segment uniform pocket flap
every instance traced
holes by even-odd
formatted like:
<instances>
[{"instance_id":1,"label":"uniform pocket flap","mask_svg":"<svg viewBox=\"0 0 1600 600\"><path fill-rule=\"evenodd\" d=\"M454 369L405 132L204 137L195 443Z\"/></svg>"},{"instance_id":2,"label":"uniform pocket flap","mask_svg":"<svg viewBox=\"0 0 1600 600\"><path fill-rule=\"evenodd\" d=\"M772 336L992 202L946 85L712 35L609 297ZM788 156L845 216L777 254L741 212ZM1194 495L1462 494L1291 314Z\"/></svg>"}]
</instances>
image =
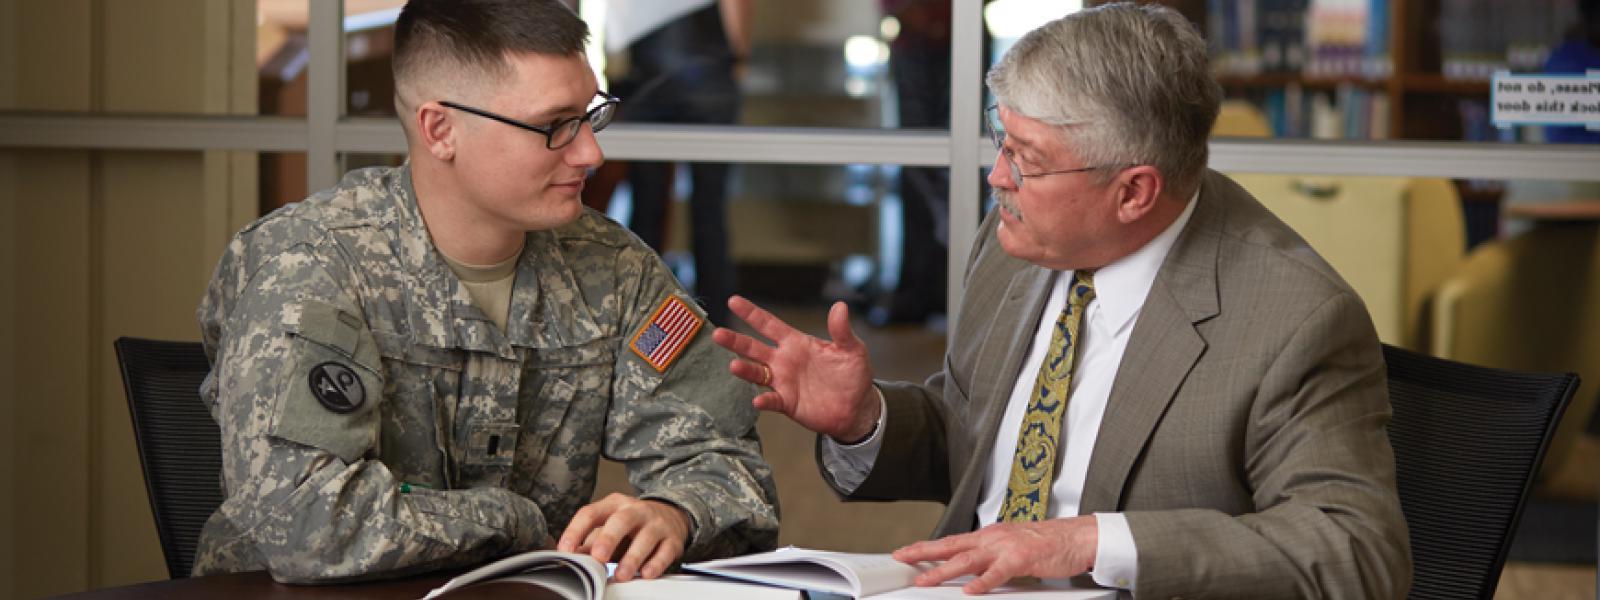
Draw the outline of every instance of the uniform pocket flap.
<instances>
[{"instance_id":1,"label":"uniform pocket flap","mask_svg":"<svg viewBox=\"0 0 1600 600\"><path fill-rule=\"evenodd\" d=\"M313 300L302 302L299 322L289 327L290 332L297 337L321 345L354 361L360 366L375 373L381 369L380 355L371 335L365 334L365 324L360 316L329 304Z\"/></svg>"},{"instance_id":2,"label":"uniform pocket flap","mask_svg":"<svg viewBox=\"0 0 1600 600\"><path fill-rule=\"evenodd\" d=\"M290 340L293 368L286 376L272 425L272 434L283 439L331 452L347 463L357 460L375 446L377 435L377 405L382 401L383 383L378 371L339 349L335 344L339 333L328 337L321 328L306 328L303 320L302 331L313 331L312 335L294 335ZM373 361L377 357L369 336L356 346L368 348Z\"/></svg>"}]
</instances>

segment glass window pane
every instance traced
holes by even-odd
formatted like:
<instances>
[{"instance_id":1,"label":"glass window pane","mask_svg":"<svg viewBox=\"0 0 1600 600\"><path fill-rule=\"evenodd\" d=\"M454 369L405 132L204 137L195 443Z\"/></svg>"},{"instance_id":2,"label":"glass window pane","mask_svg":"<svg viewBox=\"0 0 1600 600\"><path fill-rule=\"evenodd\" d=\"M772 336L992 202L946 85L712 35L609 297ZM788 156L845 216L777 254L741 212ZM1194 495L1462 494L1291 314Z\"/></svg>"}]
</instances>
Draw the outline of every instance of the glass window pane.
<instances>
[{"instance_id":1,"label":"glass window pane","mask_svg":"<svg viewBox=\"0 0 1600 600\"><path fill-rule=\"evenodd\" d=\"M583 13L596 32L606 60L602 68L614 91L626 99L622 118L637 122L735 123L753 125L947 129L950 49L950 0L899 0L880 2L749 2L750 14L741 20L710 1L687 13L664 12L648 0L584 1Z\"/></svg>"},{"instance_id":2,"label":"glass window pane","mask_svg":"<svg viewBox=\"0 0 1600 600\"><path fill-rule=\"evenodd\" d=\"M391 70L393 49L394 22L405 0L344 0L344 34L346 69L346 94L344 111L351 116L391 116L395 114L393 102L394 86Z\"/></svg>"},{"instance_id":3,"label":"glass window pane","mask_svg":"<svg viewBox=\"0 0 1600 600\"><path fill-rule=\"evenodd\" d=\"M64 112L138 114L221 114L236 115L304 113L304 86L282 90L275 80L292 81L292 74L304 70L304 31L308 0L261 0L247 3L192 0L184 2L115 2L101 3L11 2L0 31L0 109Z\"/></svg>"},{"instance_id":4,"label":"glass window pane","mask_svg":"<svg viewBox=\"0 0 1600 600\"><path fill-rule=\"evenodd\" d=\"M309 10L308 0L258 0L255 55L258 89L259 113L264 115L295 116L304 117L307 113L308 68L310 61L307 33Z\"/></svg>"},{"instance_id":5,"label":"glass window pane","mask_svg":"<svg viewBox=\"0 0 1600 600\"><path fill-rule=\"evenodd\" d=\"M259 201L259 213L264 215L287 204L303 200L308 196L307 181L307 154L303 152L286 152L276 153L260 152L257 156Z\"/></svg>"},{"instance_id":6,"label":"glass window pane","mask_svg":"<svg viewBox=\"0 0 1600 600\"><path fill-rule=\"evenodd\" d=\"M946 129L948 121L950 38L950 0L899 0L880 2L751 2L747 18L725 17L712 0L687 13L673 13L648 0L583 0L578 9L591 28L590 59L606 88L624 99L618 121L795 126ZM392 12L403 3L398 0L346 0L348 109L352 115L393 115L388 65L392 49Z\"/></svg>"},{"instance_id":7,"label":"glass window pane","mask_svg":"<svg viewBox=\"0 0 1600 600\"><path fill-rule=\"evenodd\" d=\"M1340 0L1162 0L1192 21L1209 42L1213 72L1226 98L1216 137L1266 137L1341 140L1417 140L1533 143L1600 143L1600 133L1580 126L1517 125L1499 129L1493 121L1490 78L1499 71L1521 74L1581 74L1596 67L1597 18L1581 19L1578 0L1535 0L1531 3L1467 0L1390 0L1383 2ZM985 65L992 65L1018 37L1044 22L1097 2L1038 3L1025 0L994 0L985 5Z\"/></svg>"},{"instance_id":8,"label":"glass window pane","mask_svg":"<svg viewBox=\"0 0 1600 600\"><path fill-rule=\"evenodd\" d=\"M839 166L699 163L678 164L642 161L609 162L595 173L585 190L586 202L629 226L648 244L659 249L685 283L718 300L731 291L757 298L809 306L844 299L875 323L941 326L943 320L947 237L947 169L872 165ZM715 260L693 255L700 247L715 250L724 244L733 269L731 286L705 277L709 269L719 268Z\"/></svg>"},{"instance_id":9,"label":"glass window pane","mask_svg":"<svg viewBox=\"0 0 1600 600\"><path fill-rule=\"evenodd\" d=\"M1522 126L1497 128L1492 120L1490 78L1500 70L1523 74L1582 72L1600 65L1582 62L1600 55L1586 38L1575 0L1539 0L1523 2L1447 0L1440 2L1344 2L1333 0L1236 0L1210 3L1195 18L1210 41L1214 71L1237 112L1254 109L1254 126L1218 130L1217 136L1249 135L1323 139L1409 139L1540 143L1563 142L1595 143L1600 135L1575 127Z\"/></svg>"}]
</instances>

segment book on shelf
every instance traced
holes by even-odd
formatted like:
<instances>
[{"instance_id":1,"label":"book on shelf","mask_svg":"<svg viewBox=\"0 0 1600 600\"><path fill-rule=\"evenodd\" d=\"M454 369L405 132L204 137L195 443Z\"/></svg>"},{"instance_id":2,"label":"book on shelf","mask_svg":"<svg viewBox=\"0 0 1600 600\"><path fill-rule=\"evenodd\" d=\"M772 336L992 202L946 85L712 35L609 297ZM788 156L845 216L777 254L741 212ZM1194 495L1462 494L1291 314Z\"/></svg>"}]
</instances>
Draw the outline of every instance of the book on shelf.
<instances>
[{"instance_id":1,"label":"book on shelf","mask_svg":"<svg viewBox=\"0 0 1600 600\"><path fill-rule=\"evenodd\" d=\"M962 577L931 587L916 587L913 582L916 576L934 566L930 563L914 566L899 562L887 554L867 554L810 550L790 547L770 552L684 565L685 571L807 592L809 598L852 598L877 600L967 598L961 587L972 578ZM1116 590L1093 587L1077 587L1065 581L1030 581L1014 581L991 592L1009 600L1095 600L1116 598Z\"/></svg>"},{"instance_id":2,"label":"book on shelf","mask_svg":"<svg viewBox=\"0 0 1600 600\"><path fill-rule=\"evenodd\" d=\"M608 580L614 565L606 565L585 554L550 551L532 551L499 559L456 577L429 592L423 599L449 598L452 593L467 587L500 586L527 586L528 592L518 596L578 600L640 600L664 598L693 598L697 600L802 600L797 590L696 575L669 575L653 579L636 579L623 583Z\"/></svg>"},{"instance_id":3,"label":"book on shelf","mask_svg":"<svg viewBox=\"0 0 1600 600\"><path fill-rule=\"evenodd\" d=\"M1569 27L1581 21L1574 2L1566 1L1529 4L1523 0L1440 0L1438 8L1440 71L1444 79L1488 80L1498 71L1536 72L1541 70L1553 47L1563 39Z\"/></svg>"},{"instance_id":4,"label":"book on shelf","mask_svg":"<svg viewBox=\"0 0 1600 600\"><path fill-rule=\"evenodd\" d=\"M1208 0L1206 20L1213 62L1219 75L1243 77L1275 73L1299 74L1315 78L1381 80L1393 73L1390 44L1391 30L1389 0Z\"/></svg>"}]
</instances>

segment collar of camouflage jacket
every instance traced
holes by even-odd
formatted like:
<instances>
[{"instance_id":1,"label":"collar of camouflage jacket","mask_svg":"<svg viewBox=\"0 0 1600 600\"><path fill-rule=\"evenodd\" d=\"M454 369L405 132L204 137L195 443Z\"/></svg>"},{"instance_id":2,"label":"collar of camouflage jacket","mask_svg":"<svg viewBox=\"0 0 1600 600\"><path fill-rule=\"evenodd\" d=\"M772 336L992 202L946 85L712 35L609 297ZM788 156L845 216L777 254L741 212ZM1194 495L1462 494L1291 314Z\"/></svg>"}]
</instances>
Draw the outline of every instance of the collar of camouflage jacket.
<instances>
[{"instance_id":1,"label":"collar of camouflage jacket","mask_svg":"<svg viewBox=\"0 0 1600 600\"><path fill-rule=\"evenodd\" d=\"M390 183L396 217L389 224L397 253L411 282L404 292L413 343L439 349L459 349L492 353L507 359L517 359L515 348L550 348L576 345L597 339L604 334L586 304L552 231L530 231L516 270L507 325L504 334L473 302L469 294L432 243L417 205L408 162L397 169Z\"/></svg>"}]
</instances>

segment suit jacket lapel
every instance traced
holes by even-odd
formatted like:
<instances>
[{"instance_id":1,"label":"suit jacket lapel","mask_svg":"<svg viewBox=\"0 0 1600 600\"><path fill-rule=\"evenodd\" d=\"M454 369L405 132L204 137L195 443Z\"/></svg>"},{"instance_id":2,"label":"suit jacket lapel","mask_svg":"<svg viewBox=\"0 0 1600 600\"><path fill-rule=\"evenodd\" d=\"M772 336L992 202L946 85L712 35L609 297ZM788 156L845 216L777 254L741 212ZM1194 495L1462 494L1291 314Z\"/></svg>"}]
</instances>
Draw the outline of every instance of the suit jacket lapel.
<instances>
[{"instance_id":1,"label":"suit jacket lapel","mask_svg":"<svg viewBox=\"0 0 1600 600\"><path fill-rule=\"evenodd\" d=\"M1206 342L1194 326L1218 314L1216 263L1226 204L1213 182L1216 175L1209 172L1193 215L1163 263L1140 312L1117 373L1092 454L1078 514L1121 510L1126 482L1155 429L1184 380L1206 349Z\"/></svg>"},{"instance_id":2,"label":"suit jacket lapel","mask_svg":"<svg viewBox=\"0 0 1600 600\"><path fill-rule=\"evenodd\" d=\"M970 530L976 507L977 496L988 470L982 465L989 458L1014 385L1021 372L1043 309L1048 299L1054 271L1028 264L1013 274L1002 304L996 308L997 316L976 360L971 392L973 401L985 403L981 423L975 433L973 451L967 456L960 472L964 475L953 492L950 505L937 529L940 536Z\"/></svg>"}]
</instances>

